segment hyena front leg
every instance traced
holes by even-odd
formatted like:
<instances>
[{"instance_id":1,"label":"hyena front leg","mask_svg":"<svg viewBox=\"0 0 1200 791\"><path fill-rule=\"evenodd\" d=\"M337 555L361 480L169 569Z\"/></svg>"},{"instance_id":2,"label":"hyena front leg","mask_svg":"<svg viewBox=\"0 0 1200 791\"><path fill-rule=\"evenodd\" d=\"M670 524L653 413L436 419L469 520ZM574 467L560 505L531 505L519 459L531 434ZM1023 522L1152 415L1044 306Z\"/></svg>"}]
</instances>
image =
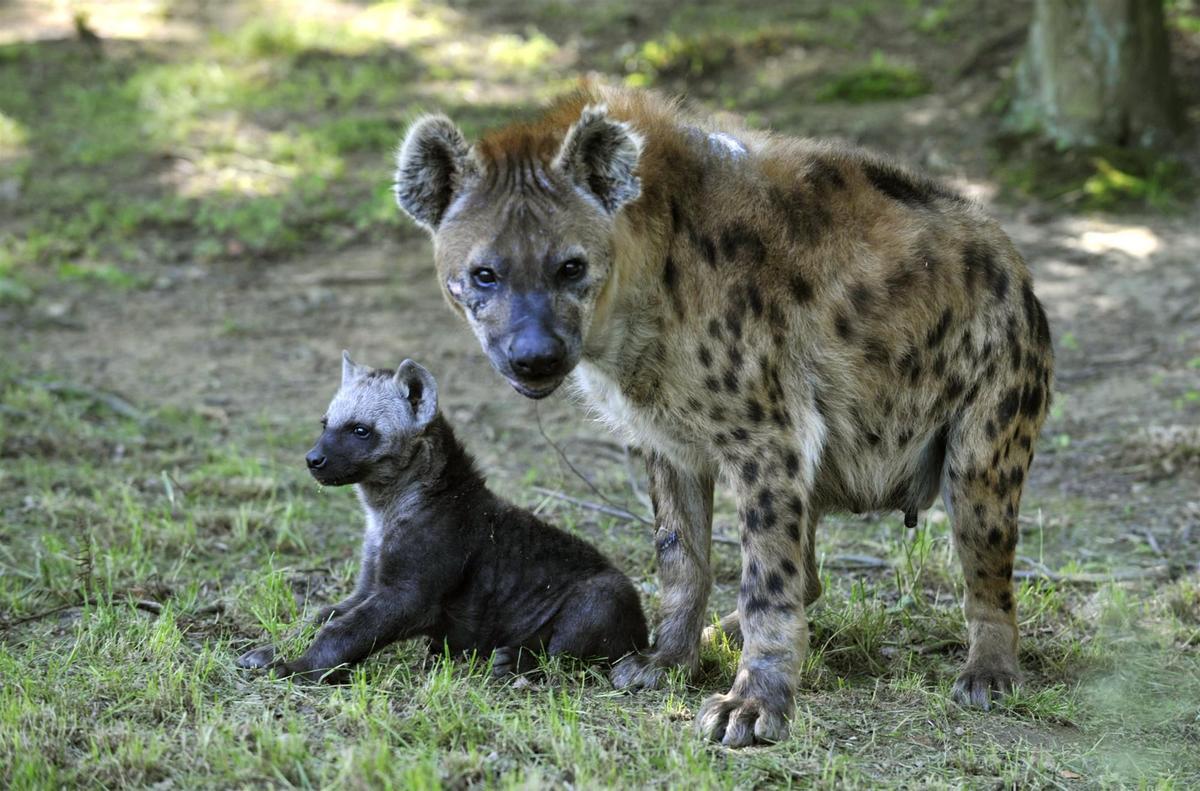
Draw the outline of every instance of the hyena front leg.
<instances>
[{"instance_id":1,"label":"hyena front leg","mask_svg":"<svg viewBox=\"0 0 1200 791\"><path fill-rule=\"evenodd\" d=\"M730 470L741 519L742 573L738 602L739 622L743 638L743 651L731 692L710 697L700 709L696 725L705 736L733 748L760 742L774 742L785 738L793 707L796 680L807 651L808 629L804 608L810 531L809 476L796 470L796 453L786 452L778 460L770 450L754 448Z\"/></svg>"},{"instance_id":2,"label":"hyena front leg","mask_svg":"<svg viewBox=\"0 0 1200 791\"><path fill-rule=\"evenodd\" d=\"M823 592L819 569L815 553L815 529L820 517L814 512L810 512L805 518L807 538L804 553L804 591L803 602L806 609L818 600ZM702 644L714 645L722 636L739 647L742 643L742 633L738 611L736 609L721 618L719 624L707 626L702 635Z\"/></svg>"},{"instance_id":3,"label":"hyena front leg","mask_svg":"<svg viewBox=\"0 0 1200 791\"><path fill-rule=\"evenodd\" d=\"M630 656L615 664L611 679L617 688L655 687L661 682L664 669L681 666L691 672L698 667L700 634L704 624L711 585L710 554L714 481L711 473L693 473L679 468L658 454L650 454L647 461L656 524L655 539L661 595L661 620L656 630L654 642L648 654Z\"/></svg>"}]
</instances>

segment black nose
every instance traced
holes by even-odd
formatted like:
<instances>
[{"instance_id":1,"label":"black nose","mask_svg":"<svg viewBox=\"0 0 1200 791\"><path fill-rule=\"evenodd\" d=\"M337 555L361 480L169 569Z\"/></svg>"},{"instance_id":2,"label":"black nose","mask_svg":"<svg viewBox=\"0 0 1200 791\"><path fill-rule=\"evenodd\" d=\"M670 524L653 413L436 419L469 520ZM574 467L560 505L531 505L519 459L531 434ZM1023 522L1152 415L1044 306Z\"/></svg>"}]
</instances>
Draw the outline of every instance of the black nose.
<instances>
[{"instance_id":1,"label":"black nose","mask_svg":"<svg viewBox=\"0 0 1200 791\"><path fill-rule=\"evenodd\" d=\"M545 378L562 373L566 360L566 347L562 340L551 334L543 332L526 332L517 334L510 343L508 351L509 362L517 375L530 378Z\"/></svg>"},{"instance_id":2,"label":"black nose","mask_svg":"<svg viewBox=\"0 0 1200 791\"><path fill-rule=\"evenodd\" d=\"M326 456L313 449L305 456L307 465L310 470L317 470L323 468L326 464L327 460Z\"/></svg>"}]
</instances>

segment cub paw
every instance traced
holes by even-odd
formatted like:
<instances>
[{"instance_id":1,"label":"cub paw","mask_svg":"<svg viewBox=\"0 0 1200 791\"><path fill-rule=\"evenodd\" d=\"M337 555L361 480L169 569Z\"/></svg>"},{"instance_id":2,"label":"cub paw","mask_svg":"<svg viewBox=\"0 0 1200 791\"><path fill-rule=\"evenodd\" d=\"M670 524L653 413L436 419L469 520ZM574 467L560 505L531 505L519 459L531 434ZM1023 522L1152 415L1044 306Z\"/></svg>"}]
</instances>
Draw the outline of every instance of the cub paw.
<instances>
[{"instance_id":1,"label":"cub paw","mask_svg":"<svg viewBox=\"0 0 1200 791\"><path fill-rule=\"evenodd\" d=\"M271 667L275 662L275 650L273 646L268 645L250 650L239 656L235 662L236 666L241 669L263 669Z\"/></svg>"},{"instance_id":2,"label":"cub paw","mask_svg":"<svg viewBox=\"0 0 1200 791\"><path fill-rule=\"evenodd\" d=\"M743 696L733 693L712 695L702 705L695 721L698 732L709 740L722 743L725 747L738 748L758 743L770 744L784 740L788 732L788 707L761 697Z\"/></svg>"},{"instance_id":3,"label":"cub paw","mask_svg":"<svg viewBox=\"0 0 1200 791\"><path fill-rule=\"evenodd\" d=\"M643 689L655 689L662 685L665 678L665 668L658 663L653 655L631 654L617 662L613 667L610 675L610 679L615 688L632 690Z\"/></svg>"},{"instance_id":4,"label":"cub paw","mask_svg":"<svg viewBox=\"0 0 1200 791\"><path fill-rule=\"evenodd\" d=\"M967 666L955 681L951 693L954 700L961 705L979 707L986 711L990 709L993 701L1013 691L1019 680L1018 673L1007 669L991 667L975 667Z\"/></svg>"}]
</instances>

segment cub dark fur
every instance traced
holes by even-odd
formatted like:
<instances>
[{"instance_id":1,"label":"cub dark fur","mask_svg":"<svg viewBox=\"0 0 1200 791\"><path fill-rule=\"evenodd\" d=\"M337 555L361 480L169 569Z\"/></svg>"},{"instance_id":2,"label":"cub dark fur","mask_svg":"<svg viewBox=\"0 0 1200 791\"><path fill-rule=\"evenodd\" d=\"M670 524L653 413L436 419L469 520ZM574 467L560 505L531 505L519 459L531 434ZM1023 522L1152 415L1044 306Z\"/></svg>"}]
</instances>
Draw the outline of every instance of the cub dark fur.
<instances>
[{"instance_id":1,"label":"cub dark fur","mask_svg":"<svg viewBox=\"0 0 1200 791\"><path fill-rule=\"evenodd\" d=\"M303 655L293 660L278 660L271 646L251 650L237 660L241 668L269 667L280 673L330 681L344 680L349 666L394 641L422 636L431 639L433 651L492 653L497 676L527 670L537 650L610 663L647 645L647 628L637 593L628 578L591 546L494 495L437 407L437 384L427 370L408 359L395 371L358 366L343 352L343 381L325 416L322 435L307 457L308 468L320 483L333 486L355 484L366 515L361 569L354 592L344 601L322 609L315 618L322 628Z\"/></svg>"}]
</instances>

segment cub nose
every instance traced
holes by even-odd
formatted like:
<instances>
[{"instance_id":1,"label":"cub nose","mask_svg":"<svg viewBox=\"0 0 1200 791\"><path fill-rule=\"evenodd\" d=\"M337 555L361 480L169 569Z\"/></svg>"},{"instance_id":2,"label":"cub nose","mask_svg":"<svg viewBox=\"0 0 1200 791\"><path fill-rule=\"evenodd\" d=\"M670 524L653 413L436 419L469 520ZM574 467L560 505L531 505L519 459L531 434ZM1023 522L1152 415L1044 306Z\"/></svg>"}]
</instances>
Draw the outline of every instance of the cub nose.
<instances>
[{"instance_id":1,"label":"cub nose","mask_svg":"<svg viewBox=\"0 0 1200 791\"><path fill-rule=\"evenodd\" d=\"M322 468L326 465L327 460L326 456L313 449L305 456L307 467L311 470L318 470Z\"/></svg>"},{"instance_id":2,"label":"cub nose","mask_svg":"<svg viewBox=\"0 0 1200 791\"><path fill-rule=\"evenodd\" d=\"M566 347L562 340L555 336L547 333L531 333L519 333L510 343L508 351L509 361L515 373L522 377L537 379L553 376L562 373L566 360Z\"/></svg>"}]
</instances>

